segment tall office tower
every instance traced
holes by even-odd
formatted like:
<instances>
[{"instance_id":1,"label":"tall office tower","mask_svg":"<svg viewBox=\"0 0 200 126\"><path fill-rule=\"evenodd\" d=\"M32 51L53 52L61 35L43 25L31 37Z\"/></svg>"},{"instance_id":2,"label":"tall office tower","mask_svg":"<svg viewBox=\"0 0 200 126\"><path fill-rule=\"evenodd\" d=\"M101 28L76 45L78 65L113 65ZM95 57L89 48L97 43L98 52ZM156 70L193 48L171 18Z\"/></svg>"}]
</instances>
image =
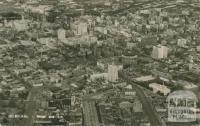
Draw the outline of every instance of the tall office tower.
<instances>
[{"instance_id":1,"label":"tall office tower","mask_svg":"<svg viewBox=\"0 0 200 126\"><path fill-rule=\"evenodd\" d=\"M158 59L167 58L168 54L168 48L166 46L158 45L159 46L155 46L153 47L152 56L153 58Z\"/></svg>"},{"instance_id":2,"label":"tall office tower","mask_svg":"<svg viewBox=\"0 0 200 126\"><path fill-rule=\"evenodd\" d=\"M111 64L113 65L108 65L108 81L113 82L117 82L118 78L118 71L124 68L123 67L122 65L117 65Z\"/></svg>"}]
</instances>

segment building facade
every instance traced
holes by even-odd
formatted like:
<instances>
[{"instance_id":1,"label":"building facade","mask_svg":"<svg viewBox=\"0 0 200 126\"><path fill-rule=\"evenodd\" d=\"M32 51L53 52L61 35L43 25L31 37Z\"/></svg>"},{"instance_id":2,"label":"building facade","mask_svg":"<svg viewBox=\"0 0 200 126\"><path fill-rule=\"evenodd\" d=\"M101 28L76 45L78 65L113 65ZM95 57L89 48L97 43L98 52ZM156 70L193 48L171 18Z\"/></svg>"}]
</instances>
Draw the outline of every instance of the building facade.
<instances>
[{"instance_id":1,"label":"building facade","mask_svg":"<svg viewBox=\"0 0 200 126\"><path fill-rule=\"evenodd\" d=\"M152 56L153 58L158 59L167 58L168 54L168 48L166 46L158 45L159 46L155 46L153 47Z\"/></svg>"},{"instance_id":2,"label":"building facade","mask_svg":"<svg viewBox=\"0 0 200 126\"><path fill-rule=\"evenodd\" d=\"M111 64L113 65L108 65L108 81L113 82L117 82L118 78L119 79L118 75L118 71L122 69L124 67L121 65L117 65Z\"/></svg>"}]
</instances>

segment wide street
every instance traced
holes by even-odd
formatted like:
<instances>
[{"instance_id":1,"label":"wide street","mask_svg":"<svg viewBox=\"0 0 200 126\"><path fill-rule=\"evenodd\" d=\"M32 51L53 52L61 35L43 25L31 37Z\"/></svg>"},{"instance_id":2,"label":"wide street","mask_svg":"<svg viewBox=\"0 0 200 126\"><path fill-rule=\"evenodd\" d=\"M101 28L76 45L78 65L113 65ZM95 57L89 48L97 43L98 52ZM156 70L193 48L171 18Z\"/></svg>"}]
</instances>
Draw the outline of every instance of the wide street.
<instances>
[{"instance_id":1,"label":"wide street","mask_svg":"<svg viewBox=\"0 0 200 126\"><path fill-rule=\"evenodd\" d=\"M136 93L140 100L142 104L144 113L146 114L152 126L166 126L166 125L161 119L156 112L154 108L151 103L150 99L147 99L149 98L145 95L144 90L137 85L136 82L135 82L130 78L123 73L122 75L121 73L121 77L125 80L127 80L127 83L130 83L135 91L136 91Z\"/></svg>"},{"instance_id":2,"label":"wide street","mask_svg":"<svg viewBox=\"0 0 200 126\"><path fill-rule=\"evenodd\" d=\"M37 91L34 87L29 93L29 94L25 107L25 111L24 115L27 115L28 117L29 118L25 119L21 122L21 126L32 126L34 121L34 117L36 108L36 104L34 100L36 96L37 92Z\"/></svg>"}]
</instances>

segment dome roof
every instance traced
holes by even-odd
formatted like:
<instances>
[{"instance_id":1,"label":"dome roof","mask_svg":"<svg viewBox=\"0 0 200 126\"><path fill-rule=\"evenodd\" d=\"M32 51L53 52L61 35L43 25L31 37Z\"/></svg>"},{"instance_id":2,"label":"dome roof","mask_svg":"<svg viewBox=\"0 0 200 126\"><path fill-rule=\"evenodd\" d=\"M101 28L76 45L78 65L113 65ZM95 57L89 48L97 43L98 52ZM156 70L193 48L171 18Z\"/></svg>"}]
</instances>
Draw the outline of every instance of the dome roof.
<instances>
[{"instance_id":1,"label":"dome roof","mask_svg":"<svg viewBox=\"0 0 200 126\"><path fill-rule=\"evenodd\" d=\"M196 96L193 92L185 90L177 90L179 91L175 91L168 95L167 100L171 99L172 98L188 98L196 100L194 101L198 101L198 100Z\"/></svg>"}]
</instances>

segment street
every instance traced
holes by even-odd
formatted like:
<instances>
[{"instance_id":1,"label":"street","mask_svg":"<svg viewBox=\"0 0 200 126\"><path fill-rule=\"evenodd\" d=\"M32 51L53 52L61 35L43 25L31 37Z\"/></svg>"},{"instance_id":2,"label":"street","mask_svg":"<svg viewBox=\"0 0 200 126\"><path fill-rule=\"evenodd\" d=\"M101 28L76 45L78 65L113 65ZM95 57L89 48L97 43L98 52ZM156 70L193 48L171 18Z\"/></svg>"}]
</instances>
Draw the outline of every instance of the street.
<instances>
[{"instance_id":1,"label":"street","mask_svg":"<svg viewBox=\"0 0 200 126\"><path fill-rule=\"evenodd\" d=\"M152 105L150 100L147 97L144 92L142 88L139 87L136 83L137 82L132 81L131 78L130 78L123 73L122 75L121 73L121 77L126 80L127 80L128 83L132 84L133 89L137 92L136 93L140 100L142 104L144 113L146 114L152 126L166 126L166 125L161 119L156 112Z\"/></svg>"},{"instance_id":2,"label":"street","mask_svg":"<svg viewBox=\"0 0 200 126\"><path fill-rule=\"evenodd\" d=\"M33 88L30 92L28 97L27 102L25 106L25 111L24 115L27 115L28 117L29 118L25 119L22 121L20 126L32 126L33 124L34 118L35 112L34 114L36 107L36 103L34 101L35 97L37 93L36 94L36 89Z\"/></svg>"}]
</instances>

